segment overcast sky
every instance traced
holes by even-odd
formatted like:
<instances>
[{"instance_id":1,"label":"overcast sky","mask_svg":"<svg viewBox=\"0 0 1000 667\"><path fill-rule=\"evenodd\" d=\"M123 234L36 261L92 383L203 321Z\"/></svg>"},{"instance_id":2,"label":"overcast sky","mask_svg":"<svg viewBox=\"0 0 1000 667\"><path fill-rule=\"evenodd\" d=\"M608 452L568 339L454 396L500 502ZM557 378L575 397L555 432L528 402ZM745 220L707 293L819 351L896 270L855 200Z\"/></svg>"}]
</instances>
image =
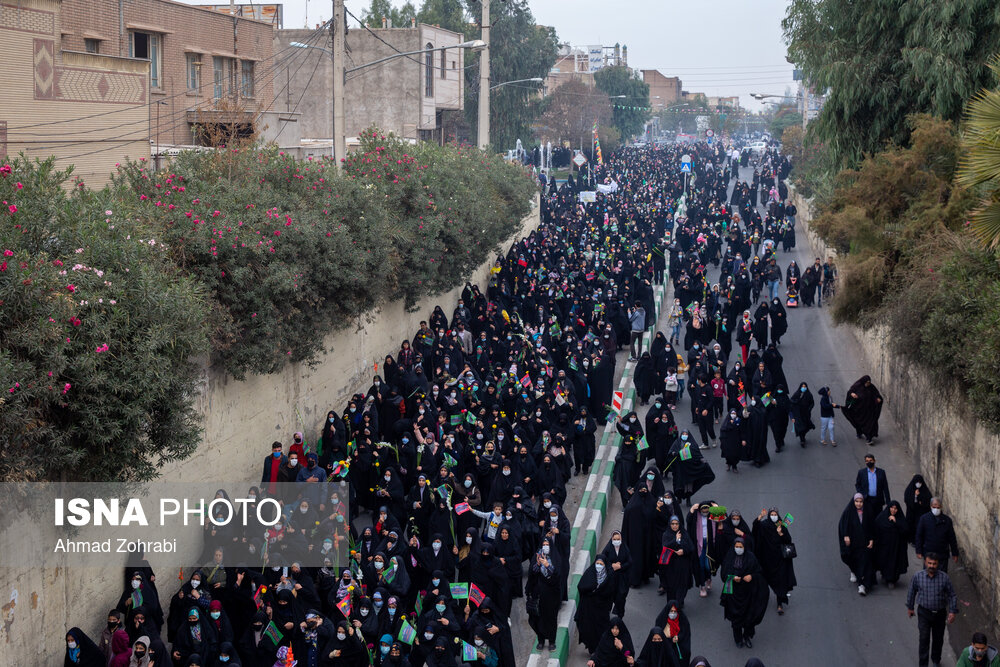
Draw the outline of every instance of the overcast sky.
<instances>
[{"instance_id":1,"label":"overcast sky","mask_svg":"<svg viewBox=\"0 0 1000 667\"><path fill-rule=\"evenodd\" d=\"M759 108L749 93L783 94L788 86L794 88L791 65L785 61L786 48L782 39L780 23L788 0L528 0L537 23L554 27L561 42L576 46L624 44L628 46L630 67L642 69L658 69L666 76L680 76L685 90L713 95L739 95L744 106L753 109ZM330 17L331 0L285 0L285 28L311 26ZM370 0L346 0L346 8L357 17L370 4ZM206 0L181 0L190 4L203 4ZM392 0L397 7L404 3L400 0ZM412 0L418 8L421 0Z\"/></svg>"}]
</instances>

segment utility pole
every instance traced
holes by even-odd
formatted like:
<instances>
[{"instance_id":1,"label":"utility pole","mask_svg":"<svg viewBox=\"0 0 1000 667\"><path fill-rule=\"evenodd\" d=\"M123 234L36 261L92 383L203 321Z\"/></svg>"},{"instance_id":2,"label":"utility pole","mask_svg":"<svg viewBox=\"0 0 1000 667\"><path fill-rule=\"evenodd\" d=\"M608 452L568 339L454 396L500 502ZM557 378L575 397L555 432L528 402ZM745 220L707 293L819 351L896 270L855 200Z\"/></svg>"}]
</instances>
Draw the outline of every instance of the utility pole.
<instances>
[{"instance_id":1,"label":"utility pole","mask_svg":"<svg viewBox=\"0 0 1000 667\"><path fill-rule=\"evenodd\" d=\"M345 72L345 36L346 28L344 4L344 0L333 0L333 12L331 24L332 47L331 51L332 69L332 138L331 155L337 168L341 168L341 160L346 159L346 135L345 90L346 77Z\"/></svg>"},{"instance_id":2,"label":"utility pole","mask_svg":"<svg viewBox=\"0 0 1000 667\"><path fill-rule=\"evenodd\" d=\"M490 54L490 0L482 0L482 12L481 16L482 40L485 44L480 56L480 79L478 109L478 145L480 149L486 149L490 143L490 66L489 62Z\"/></svg>"},{"instance_id":3,"label":"utility pole","mask_svg":"<svg viewBox=\"0 0 1000 667\"><path fill-rule=\"evenodd\" d=\"M802 126L803 132L805 132L807 127L809 110L809 91L808 86L803 80L803 103Z\"/></svg>"}]
</instances>

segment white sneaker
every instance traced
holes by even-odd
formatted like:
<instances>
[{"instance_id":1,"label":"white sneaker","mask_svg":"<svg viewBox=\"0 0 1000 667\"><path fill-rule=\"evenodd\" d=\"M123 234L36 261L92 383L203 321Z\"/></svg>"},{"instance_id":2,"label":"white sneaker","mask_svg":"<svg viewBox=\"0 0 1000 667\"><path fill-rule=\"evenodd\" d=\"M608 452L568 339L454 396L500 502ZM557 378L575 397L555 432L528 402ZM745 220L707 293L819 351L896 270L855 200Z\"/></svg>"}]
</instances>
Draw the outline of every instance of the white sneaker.
<instances>
[{"instance_id":1,"label":"white sneaker","mask_svg":"<svg viewBox=\"0 0 1000 667\"><path fill-rule=\"evenodd\" d=\"M852 572L850 575L850 582L852 583L856 583L857 579L855 574Z\"/></svg>"},{"instance_id":2,"label":"white sneaker","mask_svg":"<svg viewBox=\"0 0 1000 667\"><path fill-rule=\"evenodd\" d=\"M713 439L710 443L710 447L713 448L717 447L717 442L714 440Z\"/></svg>"},{"instance_id":3,"label":"white sneaker","mask_svg":"<svg viewBox=\"0 0 1000 667\"><path fill-rule=\"evenodd\" d=\"M708 444L702 443L700 444L699 445L699 449L704 450L710 449L709 448Z\"/></svg>"},{"instance_id":4,"label":"white sneaker","mask_svg":"<svg viewBox=\"0 0 1000 667\"><path fill-rule=\"evenodd\" d=\"M865 596L866 594L866 589L864 585L859 585L858 588L858 592L861 596Z\"/></svg>"}]
</instances>

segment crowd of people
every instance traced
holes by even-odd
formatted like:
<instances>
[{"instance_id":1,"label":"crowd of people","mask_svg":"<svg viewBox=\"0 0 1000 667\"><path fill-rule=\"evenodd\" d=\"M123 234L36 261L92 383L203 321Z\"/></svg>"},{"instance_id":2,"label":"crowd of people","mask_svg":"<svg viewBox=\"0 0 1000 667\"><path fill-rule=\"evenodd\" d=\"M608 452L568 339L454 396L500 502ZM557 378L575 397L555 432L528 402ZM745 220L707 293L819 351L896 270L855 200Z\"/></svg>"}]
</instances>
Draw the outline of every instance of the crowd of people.
<instances>
[{"instance_id":1,"label":"crowd of people","mask_svg":"<svg viewBox=\"0 0 1000 667\"><path fill-rule=\"evenodd\" d=\"M93 667L343 666L442 667L471 663L500 667L516 666L510 614L522 603L538 649L555 648L558 613L569 592L571 550L566 482L589 472L595 459L597 429L611 421L620 437L613 478L623 506L622 525L581 576L575 621L592 667L700 665L684 608L690 589L707 598L715 587L736 645L750 648L773 591L781 615L795 584L792 514L771 506L750 517L710 499L693 500L716 476L704 453L717 446L732 475L741 463L768 464L768 441L780 453L790 430L805 448L816 402L807 383L788 384L779 347L789 328L787 307L819 305L837 269L819 259L802 274L792 261L783 274L776 253L795 248L794 208L786 203L789 162L773 148L761 156L750 182L739 182L739 161L719 146L700 144L683 149L694 154L698 186L685 193L679 165L682 149L625 150L595 169L598 182L618 184L615 192L581 204L577 181L543 186L541 225L497 259L485 290L468 283L450 315L440 306L375 369L371 385L328 413L314 444L297 432L290 443L274 442L250 496L278 498L284 511L276 527L224 535L169 599L162 599L154 571L143 561L126 568L121 598L96 642L77 627L67 633L66 665ZM891 585L905 569L906 538L926 557L958 554L949 522L919 476L906 488L906 516L871 461L875 480L859 472L858 493L841 522L842 551L862 594L878 570ZM868 378L861 378L840 406L820 387L821 443L836 446L832 411L840 409L870 445L877 436L881 397ZM623 620L628 591L654 579L666 602L639 647ZM634 383L645 417L611 408L618 352L625 348L635 360ZM655 326L654 286L671 281L674 298L667 306L667 331L656 331L646 352L642 340ZM697 432L678 426L675 414L686 397ZM300 556L319 553L323 567L302 566ZM718 282L709 281L709 266L721 271Z\"/></svg>"}]
</instances>

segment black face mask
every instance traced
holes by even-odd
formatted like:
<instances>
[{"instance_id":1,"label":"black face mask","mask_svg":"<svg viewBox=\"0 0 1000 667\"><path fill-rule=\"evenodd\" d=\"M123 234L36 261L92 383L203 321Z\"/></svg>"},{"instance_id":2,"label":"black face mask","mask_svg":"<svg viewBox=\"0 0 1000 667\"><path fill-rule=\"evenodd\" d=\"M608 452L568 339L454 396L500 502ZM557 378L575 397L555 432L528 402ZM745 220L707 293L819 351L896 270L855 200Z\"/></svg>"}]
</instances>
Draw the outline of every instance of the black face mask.
<instances>
[{"instance_id":1,"label":"black face mask","mask_svg":"<svg viewBox=\"0 0 1000 667\"><path fill-rule=\"evenodd\" d=\"M134 650L133 652L136 657L137 658L141 660L144 656L145 655L145 651Z\"/></svg>"},{"instance_id":2,"label":"black face mask","mask_svg":"<svg viewBox=\"0 0 1000 667\"><path fill-rule=\"evenodd\" d=\"M261 624L254 624L253 626L255 631L260 631L263 629L263 625Z\"/></svg>"},{"instance_id":3,"label":"black face mask","mask_svg":"<svg viewBox=\"0 0 1000 667\"><path fill-rule=\"evenodd\" d=\"M112 631L113 631L118 627L119 623L116 621L109 621L107 624L108 629Z\"/></svg>"}]
</instances>

